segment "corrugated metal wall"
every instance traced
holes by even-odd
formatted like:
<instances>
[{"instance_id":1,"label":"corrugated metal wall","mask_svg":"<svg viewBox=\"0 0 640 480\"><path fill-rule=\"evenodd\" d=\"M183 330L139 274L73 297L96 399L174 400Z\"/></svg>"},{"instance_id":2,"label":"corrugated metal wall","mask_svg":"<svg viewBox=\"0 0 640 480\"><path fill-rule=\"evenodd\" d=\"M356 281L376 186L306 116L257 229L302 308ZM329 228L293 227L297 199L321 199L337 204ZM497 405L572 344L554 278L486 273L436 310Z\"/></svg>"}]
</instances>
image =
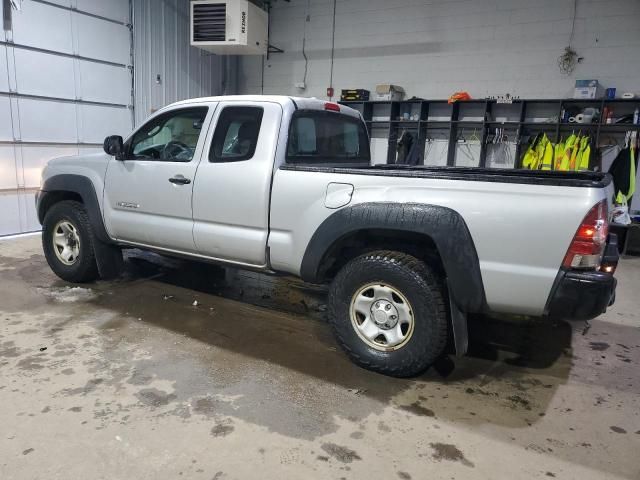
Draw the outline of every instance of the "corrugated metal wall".
<instances>
[{"instance_id":1,"label":"corrugated metal wall","mask_svg":"<svg viewBox=\"0 0 640 480\"><path fill-rule=\"evenodd\" d=\"M183 99L204 96L223 94L225 65L228 57L220 57L190 46L189 33L189 0L134 0L134 75L135 121L137 126L154 111L168 104Z\"/></svg>"},{"instance_id":2,"label":"corrugated metal wall","mask_svg":"<svg viewBox=\"0 0 640 480\"><path fill-rule=\"evenodd\" d=\"M14 4L14 9L7 0L0 2L0 11L8 16L0 32L0 236L40 229L35 212L33 194L39 187L41 170L48 160L55 157L100 151L104 137L109 134L127 134L132 128L130 7L129 0L55 0L23 0Z\"/></svg>"},{"instance_id":3,"label":"corrugated metal wall","mask_svg":"<svg viewBox=\"0 0 640 480\"><path fill-rule=\"evenodd\" d=\"M22 8L13 11L12 20L0 28L0 235L39 230L32 194L38 188L41 168L52 157L100 151L103 138L109 134L127 135L132 130L131 99L131 37L129 28L131 4L129 0L24 0L17 3ZM232 93L224 76L235 71L234 57L219 57L189 46L189 0L133 0L135 122L137 126L153 111L165 105L184 98ZM8 2L0 0L0 14Z\"/></svg>"}]
</instances>

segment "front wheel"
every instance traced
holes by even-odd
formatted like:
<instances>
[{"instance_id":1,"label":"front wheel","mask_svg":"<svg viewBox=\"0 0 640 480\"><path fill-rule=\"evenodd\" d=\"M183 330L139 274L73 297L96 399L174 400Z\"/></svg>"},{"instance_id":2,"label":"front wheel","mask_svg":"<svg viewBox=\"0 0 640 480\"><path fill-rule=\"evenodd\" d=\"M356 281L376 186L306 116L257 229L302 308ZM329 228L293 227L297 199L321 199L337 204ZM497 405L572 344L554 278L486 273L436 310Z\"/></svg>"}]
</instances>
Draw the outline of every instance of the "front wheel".
<instances>
[{"instance_id":1,"label":"front wheel","mask_svg":"<svg viewBox=\"0 0 640 480\"><path fill-rule=\"evenodd\" d=\"M404 377L417 375L430 366L443 353L447 339L447 314L441 281L425 263L407 254L389 251L377 251L355 258L342 268L332 283L329 296L330 320L339 343L354 362L362 367L391 376Z\"/></svg>"},{"instance_id":2,"label":"front wheel","mask_svg":"<svg viewBox=\"0 0 640 480\"><path fill-rule=\"evenodd\" d=\"M89 282L98 278L98 272L94 250L94 240L93 231L85 209L81 203L74 201L62 201L55 204L47 211L43 223L42 240L43 248L47 262L55 274L64 280L76 283Z\"/></svg>"}]
</instances>

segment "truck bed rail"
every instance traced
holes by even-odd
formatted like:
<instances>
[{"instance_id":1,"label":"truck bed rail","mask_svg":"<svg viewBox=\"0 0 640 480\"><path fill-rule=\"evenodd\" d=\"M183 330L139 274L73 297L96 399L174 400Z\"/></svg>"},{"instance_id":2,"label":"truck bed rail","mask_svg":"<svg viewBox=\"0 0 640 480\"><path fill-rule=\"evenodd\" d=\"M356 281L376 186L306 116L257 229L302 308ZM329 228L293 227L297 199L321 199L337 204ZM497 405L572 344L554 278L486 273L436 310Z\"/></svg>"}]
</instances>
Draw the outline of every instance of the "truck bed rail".
<instances>
[{"instance_id":1,"label":"truck bed rail","mask_svg":"<svg viewBox=\"0 0 640 480\"><path fill-rule=\"evenodd\" d=\"M347 166L299 164L295 165L281 165L280 170L287 170L344 174L367 175L418 178L430 178L450 180L473 181L561 186L591 188L603 188L611 184L612 178L608 173L598 172L569 172L530 170L512 169L501 169L470 167L452 167L393 165L351 165Z\"/></svg>"}]
</instances>

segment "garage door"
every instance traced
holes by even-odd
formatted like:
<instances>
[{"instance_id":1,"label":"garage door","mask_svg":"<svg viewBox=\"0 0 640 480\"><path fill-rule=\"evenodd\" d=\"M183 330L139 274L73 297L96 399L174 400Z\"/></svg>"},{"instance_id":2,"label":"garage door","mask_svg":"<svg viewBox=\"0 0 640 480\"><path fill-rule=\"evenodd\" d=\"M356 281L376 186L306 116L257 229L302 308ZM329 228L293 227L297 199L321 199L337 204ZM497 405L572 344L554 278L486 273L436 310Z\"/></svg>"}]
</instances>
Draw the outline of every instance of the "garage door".
<instances>
[{"instance_id":1,"label":"garage door","mask_svg":"<svg viewBox=\"0 0 640 480\"><path fill-rule=\"evenodd\" d=\"M130 10L130 0L2 0L4 26L0 40L0 173L0 236L40 229L35 213L33 195L39 186L42 167L50 158L99 151L104 137L110 134L127 134L133 127Z\"/></svg>"}]
</instances>

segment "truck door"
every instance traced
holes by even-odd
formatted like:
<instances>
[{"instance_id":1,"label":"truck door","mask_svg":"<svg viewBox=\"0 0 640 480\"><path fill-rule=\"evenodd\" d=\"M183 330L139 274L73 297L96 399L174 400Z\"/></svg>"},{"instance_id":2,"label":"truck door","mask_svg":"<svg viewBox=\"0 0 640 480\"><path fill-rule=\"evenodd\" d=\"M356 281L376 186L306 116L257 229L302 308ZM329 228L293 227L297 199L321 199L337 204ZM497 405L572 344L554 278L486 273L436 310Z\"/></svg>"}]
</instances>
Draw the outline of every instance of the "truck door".
<instances>
[{"instance_id":1,"label":"truck door","mask_svg":"<svg viewBox=\"0 0 640 480\"><path fill-rule=\"evenodd\" d=\"M185 252L195 252L193 237L192 200L193 182L205 140L206 128L215 108L215 104L202 104L194 106L181 106L155 116L136 131L125 143L125 160L112 159L109 163L106 175L104 197L105 223L110 234L119 240L154 247Z\"/></svg>"},{"instance_id":2,"label":"truck door","mask_svg":"<svg viewBox=\"0 0 640 480\"><path fill-rule=\"evenodd\" d=\"M203 157L198 168L193 194L194 239L198 253L215 258L247 265L266 266L266 247L269 224L269 207L271 180L283 109L279 104L270 102L228 101L219 104L214 121L216 127L209 130L208 151L203 152Z\"/></svg>"}]
</instances>

